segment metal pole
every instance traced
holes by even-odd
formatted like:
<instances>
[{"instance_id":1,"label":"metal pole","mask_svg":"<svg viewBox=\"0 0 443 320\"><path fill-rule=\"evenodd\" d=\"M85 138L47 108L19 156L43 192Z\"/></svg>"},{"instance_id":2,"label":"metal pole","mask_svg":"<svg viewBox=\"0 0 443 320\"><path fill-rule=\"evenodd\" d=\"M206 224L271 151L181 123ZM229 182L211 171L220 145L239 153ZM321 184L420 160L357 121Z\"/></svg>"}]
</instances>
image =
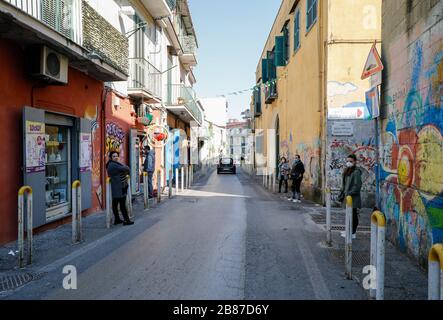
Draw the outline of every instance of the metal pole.
<instances>
[{"instance_id":1,"label":"metal pole","mask_svg":"<svg viewBox=\"0 0 443 320\"><path fill-rule=\"evenodd\" d=\"M81 185L80 183L77 189L77 204L78 202L77 208L78 212L77 213L77 230L78 242L80 242L83 240L82 225L82 217L81 198Z\"/></svg>"},{"instance_id":2,"label":"metal pole","mask_svg":"<svg viewBox=\"0 0 443 320\"><path fill-rule=\"evenodd\" d=\"M370 251L370 264L371 266L376 268L377 264L377 222L372 220L372 217L371 219L371 230ZM370 298L375 300L376 296L376 291L377 286L374 290L371 285L370 294ZM378 271L377 268L376 271Z\"/></svg>"},{"instance_id":3,"label":"metal pole","mask_svg":"<svg viewBox=\"0 0 443 320\"><path fill-rule=\"evenodd\" d=\"M81 216L81 195L80 188L81 184L79 180L77 180L73 182L72 187L72 198L71 196L72 202L72 243L76 244L77 243L81 241L81 233L80 235L81 224L80 226L81 221L79 217L80 214Z\"/></svg>"},{"instance_id":4,"label":"metal pole","mask_svg":"<svg viewBox=\"0 0 443 320\"><path fill-rule=\"evenodd\" d=\"M346 228L345 251L345 259L346 275L348 279L352 279L352 225L353 203L352 198L353 197L349 196L346 199Z\"/></svg>"},{"instance_id":5,"label":"metal pole","mask_svg":"<svg viewBox=\"0 0 443 320\"><path fill-rule=\"evenodd\" d=\"M148 179L148 174L147 172L143 172L143 194L144 206L144 210L148 210L149 208L149 204Z\"/></svg>"},{"instance_id":6,"label":"metal pole","mask_svg":"<svg viewBox=\"0 0 443 320\"><path fill-rule=\"evenodd\" d=\"M272 181L272 185L271 190L272 192L276 192L276 187L275 189L276 185L275 186L276 178L276 174L274 169L271 175L272 180L270 181Z\"/></svg>"},{"instance_id":7,"label":"metal pole","mask_svg":"<svg viewBox=\"0 0 443 320\"><path fill-rule=\"evenodd\" d=\"M24 267L24 206L24 197L27 192L27 254L27 264L32 264L32 252L33 254L32 243L33 238L32 235L32 225L33 227L32 214L33 209L32 204L32 188L28 186L24 186L19 189L18 194L18 246L19 256L18 254L19 262L19 267L22 268Z\"/></svg>"},{"instance_id":8,"label":"metal pole","mask_svg":"<svg viewBox=\"0 0 443 320\"><path fill-rule=\"evenodd\" d=\"M170 198L172 198L172 191L173 185L172 181L173 175L173 171L171 168L169 171L169 179L168 196Z\"/></svg>"},{"instance_id":9,"label":"metal pole","mask_svg":"<svg viewBox=\"0 0 443 320\"><path fill-rule=\"evenodd\" d=\"M157 199L158 203L161 202L161 170L158 170L157 173Z\"/></svg>"},{"instance_id":10,"label":"metal pole","mask_svg":"<svg viewBox=\"0 0 443 320\"><path fill-rule=\"evenodd\" d=\"M377 258L376 281L377 285L376 290L377 290L376 295L376 300L384 300L384 280L385 274L384 276L385 270L385 230L386 230L385 226L381 226L380 223L378 227L377 244Z\"/></svg>"},{"instance_id":11,"label":"metal pole","mask_svg":"<svg viewBox=\"0 0 443 320\"><path fill-rule=\"evenodd\" d=\"M184 192L184 166L182 166L181 169L181 192Z\"/></svg>"},{"instance_id":12,"label":"metal pole","mask_svg":"<svg viewBox=\"0 0 443 320\"><path fill-rule=\"evenodd\" d=\"M33 196L32 192L29 192L27 196L27 249L27 263L28 265L32 264L33 250Z\"/></svg>"},{"instance_id":13,"label":"metal pole","mask_svg":"<svg viewBox=\"0 0 443 320\"><path fill-rule=\"evenodd\" d=\"M177 167L175 170L175 177L176 191L176 195L178 194L179 190L179 170Z\"/></svg>"},{"instance_id":14,"label":"metal pole","mask_svg":"<svg viewBox=\"0 0 443 320\"><path fill-rule=\"evenodd\" d=\"M326 244L331 247L332 245L331 223L331 192L330 188L327 188L326 191Z\"/></svg>"},{"instance_id":15,"label":"metal pole","mask_svg":"<svg viewBox=\"0 0 443 320\"><path fill-rule=\"evenodd\" d=\"M265 187L265 175L266 177L265 173L265 169L263 167L262 174L263 172L262 181L263 187Z\"/></svg>"},{"instance_id":16,"label":"metal pole","mask_svg":"<svg viewBox=\"0 0 443 320\"><path fill-rule=\"evenodd\" d=\"M111 194L111 190L110 177L107 177L106 182L106 225L107 229L109 229L111 225L112 216L111 213L111 209L112 203L111 198L112 200Z\"/></svg>"},{"instance_id":17,"label":"metal pole","mask_svg":"<svg viewBox=\"0 0 443 320\"><path fill-rule=\"evenodd\" d=\"M133 215L132 201L132 197L131 180L129 174L127 177L128 185L128 189L126 199L127 209L129 214L128 214L130 218L131 218L135 217Z\"/></svg>"},{"instance_id":18,"label":"metal pole","mask_svg":"<svg viewBox=\"0 0 443 320\"><path fill-rule=\"evenodd\" d=\"M428 274L428 300L443 300L443 244L439 243L439 244L434 245L431 249L429 253L428 263L429 267Z\"/></svg>"}]
</instances>

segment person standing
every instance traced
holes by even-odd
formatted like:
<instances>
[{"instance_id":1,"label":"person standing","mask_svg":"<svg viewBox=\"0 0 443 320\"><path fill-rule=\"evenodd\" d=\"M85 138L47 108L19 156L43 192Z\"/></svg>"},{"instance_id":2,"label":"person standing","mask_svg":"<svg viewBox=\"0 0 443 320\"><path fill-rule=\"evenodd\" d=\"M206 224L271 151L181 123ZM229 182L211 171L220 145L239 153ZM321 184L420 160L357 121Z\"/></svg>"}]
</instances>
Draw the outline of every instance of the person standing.
<instances>
[{"instance_id":1,"label":"person standing","mask_svg":"<svg viewBox=\"0 0 443 320\"><path fill-rule=\"evenodd\" d=\"M361 191L362 185L361 170L357 166L357 158L353 153L347 157L346 167L343 173L341 190L338 199L346 207L346 199L348 196L352 196L353 210L352 238L356 240L356 232L358 227L359 221L359 212L358 212L361 207ZM346 232L341 232L342 237L346 237Z\"/></svg>"},{"instance_id":2,"label":"person standing","mask_svg":"<svg viewBox=\"0 0 443 320\"><path fill-rule=\"evenodd\" d=\"M145 150L147 153L143 166L144 167L144 171L148 173L148 194L149 198L153 198L154 197L153 190L153 183L152 183L155 170L155 151L151 149L151 147L146 145Z\"/></svg>"},{"instance_id":3,"label":"person standing","mask_svg":"<svg viewBox=\"0 0 443 320\"><path fill-rule=\"evenodd\" d=\"M295 203L301 203L301 185L305 171L304 165L302 161L301 160L300 155L296 155L295 158L291 171L292 187L293 197L288 199L291 200Z\"/></svg>"},{"instance_id":4,"label":"person standing","mask_svg":"<svg viewBox=\"0 0 443 320\"><path fill-rule=\"evenodd\" d=\"M126 205L126 200L128 189L128 182L127 177L130 172L130 168L127 166L119 162L119 153L114 151L109 153L109 160L106 165L108 176L110 177L112 197L112 205L113 213L115 218L114 225L122 224L125 225L131 225L135 223L130 221ZM119 214L118 207L120 207L124 220L121 220Z\"/></svg>"},{"instance_id":5,"label":"person standing","mask_svg":"<svg viewBox=\"0 0 443 320\"><path fill-rule=\"evenodd\" d=\"M290 167L286 158L284 157L282 157L280 161L278 169L279 169L279 175L278 173L279 181L279 193L281 193L282 185L284 182L285 188L285 193L288 193L288 182L290 170Z\"/></svg>"}]
</instances>

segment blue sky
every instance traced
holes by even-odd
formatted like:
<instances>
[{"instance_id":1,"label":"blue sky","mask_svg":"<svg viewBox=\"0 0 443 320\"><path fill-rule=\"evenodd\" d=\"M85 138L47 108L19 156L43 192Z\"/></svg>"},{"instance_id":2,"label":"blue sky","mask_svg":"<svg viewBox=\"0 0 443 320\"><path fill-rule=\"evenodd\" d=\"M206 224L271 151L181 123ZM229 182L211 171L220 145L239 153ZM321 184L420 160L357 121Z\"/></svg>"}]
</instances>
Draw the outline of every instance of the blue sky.
<instances>
[{"instance_id":1,"label":"blue sky","mask_svg":"<svg viewBox=\"0 0 443 320\"><path fill-rule=\"evenodd\" d=\"M250 88L255 85L255 72L260 56L281 3L281 0L189 0L193 23L196 31L199 48L197 54L198 64L194 71L197 81L195 89L199 97L211 97ZM229 107L229 118L240 118L240 113L249 107L252 92L245 93L247 94L227 96Z\"/></svg>"}]
</instances>

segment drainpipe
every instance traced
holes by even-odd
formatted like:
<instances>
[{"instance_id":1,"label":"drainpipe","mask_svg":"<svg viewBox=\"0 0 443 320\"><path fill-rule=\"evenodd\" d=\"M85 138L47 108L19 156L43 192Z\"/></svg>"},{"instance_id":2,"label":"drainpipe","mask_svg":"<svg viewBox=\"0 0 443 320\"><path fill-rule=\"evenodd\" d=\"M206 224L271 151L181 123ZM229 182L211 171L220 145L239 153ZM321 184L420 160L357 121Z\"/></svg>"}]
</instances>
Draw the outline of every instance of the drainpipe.
<instances>
[{"instance_id":1,"label":"drainpipe","mask_svg":"<svg viewBox=\"0 0 443 320\"><path fill-rule=\"evenodd\" d=\"M102 210L105 206L106 192L106 168L104 164L106 161L106 146L105 148L106 142L106 105L108 93L110 92L110 88L105 85L102 92L101 111L101 138L102 142L101 144L100 165L102 192Z\"/></svg>"}]
</instances>

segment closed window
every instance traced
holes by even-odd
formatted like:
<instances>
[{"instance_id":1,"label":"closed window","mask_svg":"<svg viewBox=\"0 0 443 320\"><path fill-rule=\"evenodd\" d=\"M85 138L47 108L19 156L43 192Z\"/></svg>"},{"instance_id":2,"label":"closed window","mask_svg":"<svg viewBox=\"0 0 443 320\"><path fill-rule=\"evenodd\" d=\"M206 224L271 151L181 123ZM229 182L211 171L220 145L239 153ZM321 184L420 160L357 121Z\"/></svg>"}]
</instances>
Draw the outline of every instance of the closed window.
<instances>
[{"instance_id":1,"label":"closed window","mask_svg":"<svg viewBox=\"0 0 443 320\"><path fill-rule=\"evenodd\" d=\"M300 48L300 10L298 10L295 12L294 21L294 51L295 51Z\"/></svg>"},{"instance_id":2,"label":"closed window","mask_svg":"<svg viewBox=\"0 0 443 320\"><path fill-rule=\"evenodd\" d=\"M317 0L307 0L307 31L311 28L316 21L317 19Z\"/></svg>"}]
</instances>

